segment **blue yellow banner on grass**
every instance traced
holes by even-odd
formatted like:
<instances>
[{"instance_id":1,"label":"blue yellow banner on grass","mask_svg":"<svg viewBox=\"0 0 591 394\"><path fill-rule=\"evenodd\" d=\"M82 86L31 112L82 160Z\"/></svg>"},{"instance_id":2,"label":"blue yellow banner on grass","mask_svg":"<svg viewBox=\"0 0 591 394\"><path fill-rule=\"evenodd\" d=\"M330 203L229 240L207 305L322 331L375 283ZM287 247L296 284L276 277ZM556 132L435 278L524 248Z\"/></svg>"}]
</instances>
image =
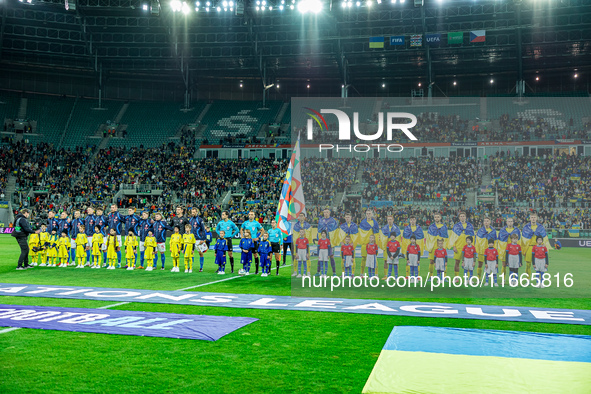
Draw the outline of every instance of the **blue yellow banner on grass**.
<instances>
[{"instance_id":1,"label":"blue yellow banner on grass","mask_svg":"<svg viewBox=\"0 0 591 394\"><path fill-rule=\"evenodd\" d=\"M364 388L363 393L412 393L434 392L473 393L477 392L514 393L519 392L552 393L562 392L579 393L587 392L591 384L591 336L564 335L528 332L464 329L441 327L396 326L392 331ZM502 371L502 378L494 371Z\"/></svg>"}]
</instances>

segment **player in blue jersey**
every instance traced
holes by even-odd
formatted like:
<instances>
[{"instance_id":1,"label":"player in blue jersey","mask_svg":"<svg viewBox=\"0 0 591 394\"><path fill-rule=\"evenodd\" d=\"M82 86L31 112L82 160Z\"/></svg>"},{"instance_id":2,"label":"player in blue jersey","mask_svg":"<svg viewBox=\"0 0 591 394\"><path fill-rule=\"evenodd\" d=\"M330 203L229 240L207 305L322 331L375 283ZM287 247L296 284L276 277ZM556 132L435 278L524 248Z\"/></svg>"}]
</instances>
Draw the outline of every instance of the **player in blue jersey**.
<instances>
[{"instance_id":1,"label":"player in blue jersey","mask_svg":"<svg viewBox=\"0 0 591 394\"><path fill-rule=\"evenodd\" d=\"M260 276L267 277L270 272L271 266L271 256L272 250L270 242L268 240L268 234L263 231L257 252L261 255L261 268L262 274Z\"/></svg>"},{"instance_id":2,"label":"player in blue jersey","mask_svg":"<svg viewBox=\"0 0 591 394\"><path fill-rule=\"evenodd\" d=\"M76 263L76 249L77 245L76 240L78 235L80 231L80 225L84 225L84 221L81 217L81 214L79 210L74 211L74 219L71 221L70 226L69 236L71 240L71 245L70 254L72 262Z\"/></svg>"},{"instance_id":3,"label":"player in blue jersey","mask_svg":"<svg viewBox=\"0 0 591 394\"><path fill-rule=\"evenodd\" d=\"M231 272L234 273L234 258L232 253L233 249L232 240L240 231L233 221L229 220L229 216L228 211L222 211L221 216L222 220L217 224L216 229L216 233L219 235L223 230L224 232L227 246L228 250L228 255L230 262L231 268Z\"/></svg>"},{"instance_id":4,"label":"player in blue jersey","mask_svg":"<svg viewBox=\"0 0 591 394\"><path fill-rule=\"evenodd\" d=\"M157 257L158 251L160 254L162 267L161 270L165 270L165 263L166 241L166 231L168 230L172 231L173 229L164 221L161 213L155 213L155 219L152 225L154 236L156 240L157 247L154 253L153 265L154 269L157 268Z\"/></svg>"},{"instance_id":5,"label":"player in blue jersey","mask_svg":"<svg viewBox=\"0 0 591 394\"><path fill-rule=\"evenodd\" d=\"M85 234L87 237L88 244L87 255L87 260L85 266L90 266L91 262L92 243L92 239L94 234L94 229L96 221L96 217L94 214L94 209L91 207L87 207L87 214L84 220L85 230Z\"/></svg>"},{"instance_id":6,"label":"player in blue jersey","mask_svg":"<svg viewBox=\"0 0 591 394\"><path fill-rule=\"evenodd\" d=\"M218 232L218 239L214 247L216 255L215 260L215 264L218 265L218 274L223 275L225 274L225 269L226 259L225 254L228 249L227 241L225 237L225 233L223 229Z\"/></svg>"},{"instance_id":7,"label":"player in blue jersey","mask_svg":"<svg viewBox=\"0 0 591 394\"><path fill-rule=\"evenodd\" d=\"M47 232L50 233L55 229L57 233L59 225L58 227L59 220L55 216L55 212L51 209L48 213L47 226Z\"/></svg>"},{"instance_id":8,"label":"player in blue jersey","mask_svg":"<svg viewBox=\"0 0 591 394\"><path fill-rule=\"evenodd\" d=\"M138 229L140 218L139 216L135 214L135 208L128 208L128 215L124 217L124 228L125 234L129 234L130 231L132 231L134 236L139 236ZM134 266L137 266L137 253L135 257L135 262ZM127 261L125 267L125 268L129 268L128 267Z\"/></svg>"},{"instance_id":9,"label":"player in blue jersey","mask_svg":"<svg viewBox=\"0 0 591 394\"><path fill-rule=\"evenodd\" d=\"M249 275L250 271L250 267L252 260L252 256L254 248L254 243L251 237L250 230L246 229L241 231L242 237L239 245L241 249L241 263L243 267L239 272L240 275Z\"/></svg>"},{"instance_id":10,"label":"player in blue jersey","mask_svg":"<svg viewBox=\"0 0 591 394\"><path fill-rule=\"evenodd\" d=\"M190 208L191 216L188 220L188 222L191 226L191 231L195 238L197 242L195 248L198 251L200 259L200 268L199 272L203 272L204 258L204 251L200 248L202 248L202 244L206 241L206 227L202 218L198 216L198 212L197 208Z\"/></svg>"},{"instance_id":11,"label":"player in blue jersey","mask_svg":"<svg viewBox=\"0 0 591 394\"><path fill-rule=\"evenodd\" d=\"M329 208L325 208L323 212L323 217L319 218L318 223L318 234L322 234L322 231L326 231L329 240L331 245L328 249L328 253L331 264L333 275L336 275L336 266L334 258L334 249L333 245L337 246L338 236L339 224L335 218L331 217L331 212ZM319 270L317 274L321 274ZM320 270L320 265L318 267Z\"/></svg>"},{"instance_id":12,"label":"player in blue jersey","mask_svg":"<svg viewBox=\"0 0 591 394\"><path fill-rule=\"evenodd\" d=\"M261 224L255 220L255 215L254 211L250 211L248 215L249 215L249 220L244 222L241 227L242 233L245 230L249 230L252 238L252 241L254 245L254 249L252 254L255 260L255 275L258 274L259 267L259 263L258 244L260 240L260 235L262 228Z\"/></svg>"},{"instance_id":13,"label":"player in blue jersey","mask_svg":"<svg viewBox=\"0 0 591 394\"><path fill-rule=\"evenodd\" d=\"M272 228L267 233L271 248L271 253L274 255L276 263L276 275L279 275L280 261L280 256L281 246L283 243L282 235L281 231L277 228L277 224L275 220L272 220L271 223ZM266 273L270 273L270 270Z\"/></svg>"},{"instance_id":14,"label":"player in blue jersey","mask_svg":"<svg viewBox=\"0 0 591 394\"><path fill-rule=\"evenodd\" d=\"M114 229L118 241L118 245L123 245L121 236L123 223L124 221L123 216L118 212L116 204L112 204L110 208L110 212L108 216L108 226L109 230ZM121 247L118 248L120 249L116 251L117 259L118 263L116 268L121 268L121 258L122 256L121 251Z\"/></svg>"},{"instance_id":15,"label":"player in blue jersey","mask_svg":"<svg viewBox=\"0 0 591 394\"><path fill-rule=\"evenodd\" d=\"M148 211L143 211L141 214L140 220L137 228L138 232L139 240L140 262L139 266L136 265L136 269L144 269L144 260L145 250L144 243L149 232L152 231L153 233L153 220L150 219ZM152 264L152 262L148 262L148 266Z\"/></svg>"}]
</instances>

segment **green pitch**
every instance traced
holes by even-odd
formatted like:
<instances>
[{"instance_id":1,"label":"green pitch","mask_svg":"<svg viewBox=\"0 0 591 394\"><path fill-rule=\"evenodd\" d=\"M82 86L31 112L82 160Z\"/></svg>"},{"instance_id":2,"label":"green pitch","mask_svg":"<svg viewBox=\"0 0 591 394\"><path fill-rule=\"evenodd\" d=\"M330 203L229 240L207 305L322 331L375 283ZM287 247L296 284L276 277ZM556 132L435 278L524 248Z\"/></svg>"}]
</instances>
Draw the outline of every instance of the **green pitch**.
<instances>
[{"instance_id":1,"label":"green pitch","mask_svg":"<svg viewBox=\"0 0 591 394\"><path fill-rule=\"evenodd\" d=\"M254 317L261 319L214 342L23 329L0 333L1 368L0 393L41 392L45 393L88 392L158 393L166 392L247 393L324 392L329 393L361 391L388 336L395 325L420 325L528 331L591 335L590 327L575 325L409 317L313 312L244 309L138 303L133 303L111 308L123 310ZM196 286L193 291L291 295L291 267L280 268L280 275L263 278L252 275L210 284L233 275L216 275L211 252L206 254L205 272L188 274L169 272L173 261L167 256L167 270L154 272L40 267L25 271L15 271L19 248L11 236L0 237L0 282L99 287L176 290ZM575 299L569 298L439 298L418 300L474 304L511 305L582 309L590 309L589 299L580 297ZM0 303L6 304L93 308L110 305L115 302L1 296ZM565 249L551 253L552 270L566 271L579 262L582 275L589 260L588 252L582 249Z\"/></svg>"}]
</instances>

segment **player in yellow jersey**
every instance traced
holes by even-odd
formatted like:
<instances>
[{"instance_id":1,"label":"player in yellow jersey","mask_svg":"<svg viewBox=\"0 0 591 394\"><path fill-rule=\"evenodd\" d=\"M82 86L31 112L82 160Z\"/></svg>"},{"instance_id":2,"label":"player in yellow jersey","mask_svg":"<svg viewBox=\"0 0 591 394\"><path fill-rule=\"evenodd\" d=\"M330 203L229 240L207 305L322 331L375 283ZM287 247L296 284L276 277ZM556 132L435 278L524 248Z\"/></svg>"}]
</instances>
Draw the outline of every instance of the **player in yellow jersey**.
<instances>
[{"instance_id":1,"label":"player in yellow jersey","mask_svg":"<svg viewBox=\"0 0 591 394\"><path fill-rule=\"evenodd\" d=\"M59 239L57 234L57 230L54 228L49 236L48 241L48 247L46 252L47 254L47 266L52 267L56 267L56 262L58 254L57 253L57 246Z\"/></svg>"},{"instance_id":2,"label":"player in yellow jersey","mask_svg":"<svg viewBox=\"0 0 591 394\"><path fill-rule=\"evenodd\" d=\"M39 238L39 243L40 247L39 254L39 259L40 263L39 266L47 266L46 261L47 263L47 254L49 246L49 233L47 232L47 228L46 224L42 224L40 229Z\"/></svg>"},{"instance_id":3,"label":"player in yellow jersey","mask_svg":"<svg viewBox=\"0 0 591 394\"><path fill-rule=\"evenodd\" d=\"M434 276L435 266L435 259L434 252L438 247L438 241L441 240L442 241L441 248L447 248L448 238L449 237L448 232L447 226L441 222L442 217L440 213L436 212L434 215L434 221L429 227L427 231L425 248L429 255L429 280Z\"/></svg>"},{"instance_id":4,"label":"player in yellow jersey","mask_svg":"<svg viewBox=\"0 0 591 394\"><path fill-rule=\"evenodd\" d=\"M58 243L58 257L60 261L59 267L64 267L64 268L68 266L68 261L71 242L66 231L62 231Z\"/></svg>"},{"instance_id":5,"label":"player in yellow jersey","mask_svg":"<svg viewBox=\"0 0 591 394\"><path fill-rule=\"evenodd\" d=\"M79 227L79 232L75 240L76 244L76 258L78 263L76 268L83 268L86 261L86 250L90 248L88 248L88 241L87 237L85 233L85 226L81 224Z\"/></svg>"},{"instance_id":6,"label":"player in yellow jersey","mask_svg":"<svg viewBox=\"0 0 591 394\"><path fill-rule=\"evenodd\" d=\"M183 250L185 265L185 273L192 273L192 265L194 249L194 246L196 242L195 236L191 232L191 225L187 224L185 227L185 234L182 235Z\"/></svg>"},{"instance_id":7,"label":"player in yellow jersey","mask_svg":"<svg viewBox=\"0 0 591 394\"><path fill-rule=\"evenodd\" d=\"M173 267L170 272L179 272L179 267L180 253L183 247L183 241L182 236L179 231L181 230L178 226L174 226L174 232L171 236L170 240L170 244L171 256L173 260Z\"/></svg>"},{"instance_id":8,"label":"player in yellow jersey","mask_svg":"<svg viewBox=\"0 0 591 394\"><path fill-rule=\"evenodd\" d=\"M541 224L537 224L538 217L536 212L532 211L530 214L530 222L525 225L522 230L522 250L523 256L526 262L526 274L531 278L532 268L532 249L537 243L536 238L542 236L543 244L548 250L552 249L549 243L549 241L545 227Z\"/></svg>"},{"instance_id":9,"label":"player in yellow jersey","mask_svg":"<svg viewBox=\"0 0 591 394\"><path fill-rule=\"evenodd\" d=\"M102 253L102 249L105 242L103 235L100 230L100 228L97 224L94 229L94 233L92 237L92 264L91 268L96 269L100 269L102 261L101 262Z\"/></svg>"},{"instance_id":10,"label":"player in yellow jersey","mask_svg":"<svg viewBox=\"0 0 591 394\"><path fill-rule=\"evenodd\" d=\"M154 236L152 230L148 230L148 235L144 241L144 246L145 250L144 253L144 257L147 263L146 271L152 271L154 268L153 264L154 256L154 251L157 246L156 238Z\"/></svg>"},{"instance_id":11,"label":"player in yellow jersey","mask_svg":"<svg viewBox=\"0 0 591 394\"><path fill-rule=\"evenodd\" d=\"M40 248L40 237L39 233L31 233L28 240L29 246L29 253L31 257L31 262L30 266L37 266L38 264L38 260Z\"/></svg>"},{"instance_id":12,"label":"player in yellow jersey","mask_svg":"<svg viewBox=\"0 0 591 394\"><path fill-rule=\"evenodd\" d=\"M454 252L455 265L454 270L454 276L459 278L460 261L461 263L463 249L466 244L466 237L469 236L475 237L474 228L472 224L466 221L466 212L459 212L459 222L454 225L448 243L448 247L452 248ZM479 279L482 271L481 267L477 270Z\"/></svg>"},{"instance_id":13,"label":"player in yellow jersey","mask_svg":"<svg viewBox=\"0 0 591 394\"><path fill-rule=\"evenodd\" d=\"M108 265L107 269L114 270L118 259L117 252L121 251L118 239L115 228L111 228L108 235L106 243L107 249L107 257Z\"/></svg>"},{"instance_id":14,"label":"player in yellow jersey","mask_svg":"<svg viewBox=\"0 0 591 394\"><path fill-rule=\"evenodd\" d=\"M133 229L130 229L125 239L125 255L127 262L127 266L128 266L127 270L135 270L135 264L137 252L137 248L139 244L137 238L134 233Z\"/></svg>"}]
</instances>

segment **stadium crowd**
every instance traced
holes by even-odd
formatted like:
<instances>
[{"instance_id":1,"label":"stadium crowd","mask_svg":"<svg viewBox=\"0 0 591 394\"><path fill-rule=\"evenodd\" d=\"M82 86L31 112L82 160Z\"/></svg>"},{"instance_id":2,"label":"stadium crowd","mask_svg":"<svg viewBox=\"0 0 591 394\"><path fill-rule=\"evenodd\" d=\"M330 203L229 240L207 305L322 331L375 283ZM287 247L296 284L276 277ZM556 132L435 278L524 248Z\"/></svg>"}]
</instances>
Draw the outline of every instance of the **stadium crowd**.
<instances>
[{"instance_id":1,"label":"stadium crowd","mask_svg":"<svg viewBox=\"0 0 591 394\"><path fill-rule=\"evenodd\" d=\"M355 181L357 170L359 166L359 161L355 159L314 159L310 158L302 161L301 171L302 173L302 181L304 185L304 194L307 201L323 202L325 203L330 201L335 197L336 193L346 191Z\"/></svg>"},{"instance_id":2,"label":"stadium crowd","mask_svg":"<svg viewBox=\"0 0 591 394\"><path fill-rule=\"evenodd\" d=\"M493 182L498 192L500 203L511 203L527 201L538 201L550 207L558 207L570 202L591 202L590 180L591 176L591 157L568 155L561 156L527 157L499 157L491 158L490 163Z\"/></svg>"},{"instance_id":3,"label":"stadium crowd","mask_svg":"<svg viewBox=\"0 0 591 394\"><path fill-rule=\"evenodd\" d=\"M365 200L374 200L391 201L398 203L405 201L438 201L464 203L466 199L466 190L481 184L483 170L481 162L473 158L457 158L426 158L406 160L391 160L375 159L367 160L364 164L363 182L367 185L362 194Z\"/></svg>"}]
</instances>

